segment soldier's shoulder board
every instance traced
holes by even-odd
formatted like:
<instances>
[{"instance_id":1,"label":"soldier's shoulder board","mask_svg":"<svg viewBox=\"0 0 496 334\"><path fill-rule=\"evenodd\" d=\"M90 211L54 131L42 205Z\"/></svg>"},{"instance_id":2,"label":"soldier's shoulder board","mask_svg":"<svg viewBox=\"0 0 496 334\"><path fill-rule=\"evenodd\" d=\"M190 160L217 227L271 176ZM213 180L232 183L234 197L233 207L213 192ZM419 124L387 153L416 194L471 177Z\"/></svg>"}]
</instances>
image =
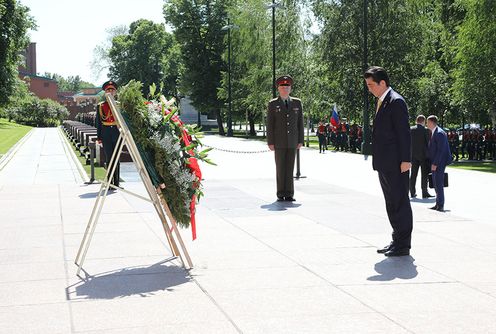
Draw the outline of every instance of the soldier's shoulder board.
<instances>
[{"instance_id":1,"label":"soldier's shoulder board","mask_svg":"<svg viewBox=\"0 0 496 334\"><path fill-rule=\"evenodd\" d=\"M272 103L277 101L278 99L279 98L274 98L270 100L269 103Z\"/></svg>"},{"instance_id":2,"label":"soldier's shoulder board","mask_svg":"<svg viewBox=\"0 0 496 334\"><path fill-rule=\"evenodd\" d=\"M301 99L299 98L291 97L291 100L296 101L301 103Z\"/></svg>"}]
</instances>

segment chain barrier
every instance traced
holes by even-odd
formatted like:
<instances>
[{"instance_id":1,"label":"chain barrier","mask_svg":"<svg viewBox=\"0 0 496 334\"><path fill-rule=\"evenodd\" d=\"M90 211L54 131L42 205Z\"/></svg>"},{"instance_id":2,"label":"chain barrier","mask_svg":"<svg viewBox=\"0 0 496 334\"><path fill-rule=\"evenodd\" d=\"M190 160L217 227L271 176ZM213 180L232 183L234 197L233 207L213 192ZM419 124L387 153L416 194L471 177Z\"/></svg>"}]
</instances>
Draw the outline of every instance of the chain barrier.
<instances>
[{"instance_id":1,"label":"chain barrier","mask_svg":"<svg viewBox=\"0 0 496 334\"><path fill-rule=\"evenodd\" d=\"M260 150L254 151L250 151L234 150L224 149L215 147L208 145L204 144L202 145L206 147L215 150L217 150L222 152L238 154L257 154L271 152L271 150L269 149Z\"/></svg>"}]
</instances>

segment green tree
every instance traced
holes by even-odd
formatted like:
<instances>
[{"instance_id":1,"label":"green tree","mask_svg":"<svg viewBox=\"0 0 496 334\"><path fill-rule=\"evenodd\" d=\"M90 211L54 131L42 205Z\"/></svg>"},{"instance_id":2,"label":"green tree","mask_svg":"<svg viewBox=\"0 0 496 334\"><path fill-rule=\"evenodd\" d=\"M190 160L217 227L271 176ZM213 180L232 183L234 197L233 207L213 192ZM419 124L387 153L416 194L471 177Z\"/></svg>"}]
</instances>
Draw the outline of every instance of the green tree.
<instances>
[{"instance_id":1,"label":"green tree","mask_svg":"<svg viewBox=\"0 0 496 334\"><path fill-rule=\"evenodd\" d=\"M164 15L166 20L173 28L174 35L181 46L181 52L184 68L181 78L180 86L183 92L191 97L194 106L202 113L215 113L219 129L219 134L224 135L224 131L221 110L223 103L217 96L217 92L221 84L221 71L227 67L221 56L225 50L224 35L221 29L226 22L227 12L229 1L211 0L199 0L195 1L185 0L166 0L164 7Z\"/></svg>"},{"instance_id":2,"label":"green tree","mask_svg":"<svg viewBox=\"0 0 496 334\"><path fill-rule=\"evenodd\" d=\"M58 91L70 91L77 92L85 88L91 88L96 86L92 83L88 82L82 80L79 75L74 76L70 76L66 78L58 74L54 73L45 72L44 76L52 79L56 81L58 85Z\"/></svg>"},{"instance_id":3,"label":"green tree","mask_svg":"<svg viewBox=\"0 0 496 334\"><path fill-rule=\"evenodd\" d=\"M29 41L27 34L28 30L36 28L34 20L29 14L29 9L18 1L14 0L1 0L0 3L0 91L0 106L5 105L8 101L14 90L17 74L17 69L20 62L20 52L25 49Z\"/></svg>"},{"instance_id":4,"label":"green tree","mask_svg":"<svg viewBox=\"0 0 496 334\"><path fill-rule=\"evenodd\" d=\"M255 123L263 120L262 116L267 106L267 102L271 97L271 84L272 80L271 59L270 19L265 4L258 0L249 0L235 2L229 9L228 15L233 18L230 23L238 28L231 31L231 67L233 111L233 120L244 120L247 116L250 127L250 135L256 135ZM226 68L222 73L222 81L218 93L219 99L227 102L228 94L228 73ZM223 56L227 63L227 33L225 37L226 49Z\"/></svg>"},{"instance_id":5,"label":"green tree","mask_svg":"<svg viewBox=\"0 0 496 334\"><path fill-rule=\"evenodd\" d=\"M93 53L93 58L90 65L94 78L99 78L104 71L108 71L111 64L111 60L109 56L109 52L112 46L112 42L113 38L120 35L124 35L128 34L129 29L127 25L119 25L106 29L106 34L104 40L94 48Z\"/></svg>"},{"instance_id":6,"label":"green tree","mask_svg":"<svg viewBox=\"0 0 496 334\"><path fill-rule=\"evenodd\" d=\"M21 94L14 102L16 103L11 103L6 109L9 119L19 123L32 126L43 127L58 126L62 120L64 120L70 114L66 108L66 107L50 99L41 99L31 94L23 94L21 99Z\"/></svg>"},{"instance_id":7,"label":"green tree","mask_svg":"<svg viewBox=\"0 0 496 334\"><path fill-rule=\"evenodd\" d=\"M17 77L14 84L13 91L12 95L9 96L8 103L4 107L0 107L0 117L7 117L10 123L15 117L15 113L16 109L12 107L20 105L26 100L30 99L33 95L29 90L29 86L27 82Z\"/></svg>"},{"instance_id":8,"label":"green tree","mask_svg":"<svg viewBox=\"0 0 496 334\"><path fill-rule=\"evenodd\" d=\"M255 122L264 121L263 116L267 107L268 100L272 98L272 22L271 11L264 2L258 0L234 1L228 9L229 21L239 28L231 32L232 55L231 59L232 93L234 118L241 120L247 116L250 126L250 135L256 135ZM305 32L304 21L301 8L304 1L285 0L281 2L283 6L276 9L276 75L291 74L295 80L294 95L303 99L305 104L305 113L312 109L313 101L310 97L314 91L312 74L311 49L311 41L305 39ZM228 79L227 69L222 72L222 83L218 93L220 99L227 101ZM227 63L227 35L225 39L226 47L223 57Z\"/></svg>"},{"instance_id":9,"label":"green tree","mask_svg":"<svg viewBox=\"0 0 496 334\"><path fill-rule=\"evenodd\" d=\"M468 120L488 124L496 125L496 9L496 2L491 0L467 0L460 2L466 11L466 16L459 28L456 46L456 67L454 74L455 81L453 88L455 101L466 112Z\"/></svg>"},{"instance_id":10,"label":"green tree","mask_svg":"<svg viewBox=\"0 0 496 334\"><path fill-rule=\"evenodd\" d=\"M419 104L421 97L418 81L424 77L424 68L431 58L435 60L435 49L430 47L433 43L433 37L437 37L433 26L432 15L433 9L431 1L415 0L368 0L368 64L386 67L390 75L392 86L405 96L409 105L411 116L420 111ZM313 5L314 13L323 28L316 42L321 61L325 67L327 88L329 99L338 103L344 111L344 115L353 120L360 120L363 104L363 26L363 2L350 0L336 1L314 0ZM437 65L431 67L436 70Z\"/></svg>"},{"instance_id":11,"label":"green tree","mask_svg":"<svg viewBox=\"0 0 496 334\"><path fill-rule=\"evenodd\" d=\"M173 35L167 32L164 25L153 22L149 20L141 19L131 23L128 34L115 36L112 41L112 45L108 54L111 61L109 76L115 80L120 84L125 84L131 80L136 80L143 83L143 93L147 93L150 85L154 84L159 88L163 82L165 84L163 92L167 95L171 95L176 96L177 89L176 89L179 73L180 66L177 58L177 47Z\"/></svg>"}]
</instances>

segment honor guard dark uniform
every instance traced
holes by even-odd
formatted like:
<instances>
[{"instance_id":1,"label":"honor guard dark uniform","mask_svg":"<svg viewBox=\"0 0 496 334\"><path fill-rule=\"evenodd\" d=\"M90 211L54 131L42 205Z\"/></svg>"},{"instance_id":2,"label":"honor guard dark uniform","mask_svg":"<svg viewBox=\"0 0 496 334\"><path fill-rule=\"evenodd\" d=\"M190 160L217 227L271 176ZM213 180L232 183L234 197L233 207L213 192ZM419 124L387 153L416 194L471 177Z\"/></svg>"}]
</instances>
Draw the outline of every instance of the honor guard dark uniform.
<instances>
[{"instance_id":1,"label":"honor guard dark uniform","mask_svg":"<svg viewBox=\"0 0 496 334\"><path fill-rule=\"evenodd\" d=\"M97 129L97 141L101 142L104 150L107 170L111 170L113 166L113 162L111 159L117 143L120 133L108 102L105 100L104 102L100 102L97 106L97 110L95 120L95 126ZM113 81L107 81L102 86L102 90L106 92L111 92L117 90L117 84ZM112 180L110 180L112 184L118 187L119 185L119 174L120 165L118 161L117 162L116 169Z\"/></svg>"},{"instance_id":2,"label":"honor guard dark uniform","mask_svg":"<svg viewBox=\"0 0 496 334\"><path fill-rule=\"evenodd\" d=\"M279 97L271 100L268 105L267 120L267 139L269 147L275 151L275 155L277 182L277 195L278 201L294 201L294 179L293 175L295 162L296 150L303 145L304 139L303 113L301 100L288 95L287 98L283 99L281 93ZM286 92L289 92L293 83L293 79L287 75L277 78L276 83L280 92L287 88L283 86L290 86Z\"/></svg>"}]
</instances>

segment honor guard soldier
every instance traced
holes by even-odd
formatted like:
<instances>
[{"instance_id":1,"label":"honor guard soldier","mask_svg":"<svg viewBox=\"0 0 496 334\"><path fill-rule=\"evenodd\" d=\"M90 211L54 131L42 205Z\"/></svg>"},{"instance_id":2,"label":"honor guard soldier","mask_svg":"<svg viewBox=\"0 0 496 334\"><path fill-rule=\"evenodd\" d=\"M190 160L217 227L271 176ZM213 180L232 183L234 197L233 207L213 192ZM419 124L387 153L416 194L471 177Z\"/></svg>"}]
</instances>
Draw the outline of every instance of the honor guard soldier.
<instances>
[{"instance_id":1,"label":"honor guard soldier","mask_svg":"<svg viewBox=\"0 0 496 334\"><path fill-rule=\"evenodd\" d=\"M117 142L120 133L108 102L105 100L104 102L100 102L97 106L97 110L95 120L95 125L97 129L97 143L102 144L104 150L107 170L111 170L113 166L113 162L111 160L113 153L116 147ZM113 96L116 97L117 84L113 81L107 81L102 85L102 89L105 93L109 93ZM110 180L114 186L119 187L119 174L120 165L118 161L117 163L116 169L112 180Z\"/></svg>"},{"instance_id":2,"label":"honor guard soldier","mask_svg":"<svg viewBox=\"0 0 496 334\"><path fill-rule=\"evenodd\" d=\"M275 152L276 171L277 179L277 201L294 201L294 181L293 176L296 151L303 146L304 137L303 113L301 100L297 98L289 96L293 83L293 79L288 75L277 78L276 83L279 93L279 97L271 100L268 105L267 120L267 139L269 148Z\"/></svg>"}]
</instances>

